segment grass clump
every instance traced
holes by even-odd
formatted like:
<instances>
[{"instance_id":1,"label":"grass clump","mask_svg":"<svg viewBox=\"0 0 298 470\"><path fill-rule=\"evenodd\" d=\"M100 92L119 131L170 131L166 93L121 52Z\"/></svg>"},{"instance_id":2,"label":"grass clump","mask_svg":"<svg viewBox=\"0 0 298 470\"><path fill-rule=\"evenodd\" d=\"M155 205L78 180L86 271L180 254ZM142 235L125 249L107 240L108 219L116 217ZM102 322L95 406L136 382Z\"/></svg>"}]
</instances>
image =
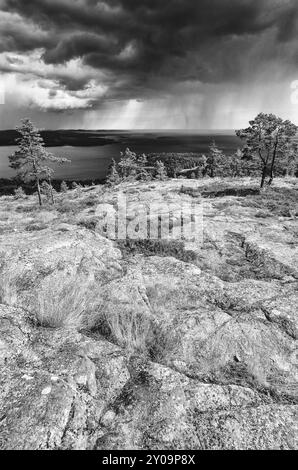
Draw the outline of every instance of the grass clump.
<instances>
[{"instance_id":1,"label":"grass clump","mask_svg":"<svg viewBox=\"0 0 298 470\"><path fill-rule=\"evenodd\" d=\"M85 316L92 312L95 307L96 299L94 294L91 294L89 289L85 286L81 284L81 280L76 277L71 277L66 279L57 278L56 280L51 279L47 286L38 292L37 299L37 306L35 312L34 319L35 323L39 326L51 328L69 328L78 329L83 328Z\"/></svg>"},{"instance_id":2,"label":"grass clump","mask_svg":"<svg viewBox=\"0 0 298 470\"><path fill-rule=\"evenodd\" d=\"M97 309L96 316L91 316L91 321L85 321L85 333L97 337L99 336L104 338L108 341L124 349L130 354L141 354L148 357L150 350L150 346L152 343L154 335L154 327L153 320L147 312L132 308L112 309L102 303L101 306Z\"/></svg>"},{"instance_id":3,"label":"grass clump","mask_svg":"<svg viewBox=\"0 0 298 470\"><path fill-rule=\"evenodd\" d=\"M122 347L131 352L138 352L142 353L146 352L151 329L151 319L141 312L133 311L116 312L112 314L105 315L105 320L110 333L110 340Z\"/></svg>"}]
</instances>

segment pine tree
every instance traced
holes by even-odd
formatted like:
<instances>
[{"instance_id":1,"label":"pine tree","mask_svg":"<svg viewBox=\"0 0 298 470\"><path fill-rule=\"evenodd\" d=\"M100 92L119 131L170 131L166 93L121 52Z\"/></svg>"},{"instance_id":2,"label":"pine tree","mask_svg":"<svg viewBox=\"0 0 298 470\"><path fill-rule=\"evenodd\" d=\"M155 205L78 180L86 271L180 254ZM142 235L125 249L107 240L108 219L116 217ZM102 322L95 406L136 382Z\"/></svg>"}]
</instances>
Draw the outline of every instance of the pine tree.
<instances>
[{"instance_id":1,"label":"pine tree","mask_svg":"<svg viewBox=\"0 0 298 470\"><path fill-rule=\"evenodd\" d=\"M206 176L208 169L208 165L207 163L208 159L205 154L202 154L200 160L199 158L199 163L201 167L201 173L202 177Z\"/></svg>"},{"instance_id":2,"label":"pine tree","mask_svg":"<svg viewBox=\"0 0 298 470\"><path fill-rule=\"evenodd\" d=\"M117 169L117 164L115 160L113 158L112 161L107 179L106 181L109 186L113 186L120 183L121 180Z\"/></svg>"},{"instance_id":3,"label":"pine tree","mask_svg":"<svg viewBox=\"0 0 298 470\"><path fill-rule=\"evenodd\" d=\"M230 160L230 169L231 175L229 175L233 177L237 177L241 176L241 172L242 160L243 155L242 151L238 148L237 150L232 156Z\"/></svg>"},{"instance_id":4,"label":"pine tree","mask_svg":"<svg viewBox=\"0 0 298 470\"><path fill-rule=\"evenodd\" d=\"M46 151L44 142L38 130L30 120L26 118L21 121L21 125L16 128L21 137L17 139L18 149L14 154L9 157L10 167L16 170L18 174L24 181L33 180L36 186L38 195L39 205L42 206L41 189L41 181L43 178L47 178L51 189L51 196L53 201L53 196L51 180L53 169L48 166L48 162L55 163L59 163L70 162L66 159L57 157Z\"/></svg>"},{"instance_id":5,"label":"pine tree","mask_svg":"<svg viewBox=\"0 0 298 470\"><path fill-rule=\"evenodd\" d=\"M261 168L261 181L260 186L262 189L266 181L267 176L269 176L268 185L272 184L277 160L284 158L288 148L297 132L298 127L288 120L284 120L272 114L259 113L255 119L249 122L250 126L247 128L236 131L236 135L244 141L251 154L260 160Z\"/></svg>"},{"instance_id":6,"label":"pine tree","mask_svg":"<svg viewBox=\"0 0 298 470\"><path fill-rule=\"evenodd\" d=\"M68 191L68 186L66 182L64 181L62 181L60 187L60 192L65 193Z\"/></svg>"},{"instance_id":7,"label":"pine tree","mask_svg":"<svg viewBox=\"0 0 298 470\"><path fill-rule=\"evenodd\" d=\"M18 188L14 190L14 194L16 199L23 199L26 195L22 187L21 186L19 187Z\"/></svg>"},{"instance_id":8,"label":"pine tree","mask_svg":"<svg viewBox=\"0 0 298 470\"><path fill-rule=\"evenodd\" d=\"M137 171L137 178L143 181L147 181L151 179L151 174L147 171L148 163L147 155L143 154L138 158L137 163L138 166Z\"/></svg>"},{"instance_id":9,"label":"pine tree","mask_svg":"<svg viewBox=\"0 0 298 470\"><path fill-rule=\"evenodd\" d=\"M286 148L286 149L282 163L284 170L286 176L295 176L296 173L298 169L298 144L294 142L294 143L291 142Z\"/></svg>"},{"instance_id":10,"label":"pine tree","mask_svg":"<svg viewBox=\"0 0 298 470\"><path fill-rule=\"evenodd\" d=\"M165 166L163 162L159 160L157 160L156 163L156 179L163 180L164 180L167 178L167 174Z\"/></svg>"},{"instance_id":11,"label":"pine tree","mask_svg":"<svg viewBox=\"0 0 298 470\"><path fill-rule=\"evenodd\" d=\"M50 186L48 182L44 180L45 181L42 181L40 186L41 192L41 194L45 196L47 200L50 200L51 198L51 190Z\"/></svg>"},{"instance_id":12,"label":"pine tree","mask_svg":"<svg viewBox=\"0 0 298 470\"><path fill-rule=\"evenodd\" d=\"M125 179L130 178L134 178L136 177L137 163L137 158L136 153L132 152L128 147L123 154L123 152L121 152L121 156L119 164L118 163L120 177Z\"/></svg>"},{"instance_id":13,"label":"pine tree","mask_svg":"<svg viewBox=\"0 0 298 470\"><path fill-rule=\"evenodd\" d=\"M212 142L209 148L209 152L207 160L207 170L209 174L209 176L213 178L216 174L217 173L221 174L222 166L224 163L224 155L222 151L216 146L215 141L212 141Z\"/></svg>"}]
</instances>

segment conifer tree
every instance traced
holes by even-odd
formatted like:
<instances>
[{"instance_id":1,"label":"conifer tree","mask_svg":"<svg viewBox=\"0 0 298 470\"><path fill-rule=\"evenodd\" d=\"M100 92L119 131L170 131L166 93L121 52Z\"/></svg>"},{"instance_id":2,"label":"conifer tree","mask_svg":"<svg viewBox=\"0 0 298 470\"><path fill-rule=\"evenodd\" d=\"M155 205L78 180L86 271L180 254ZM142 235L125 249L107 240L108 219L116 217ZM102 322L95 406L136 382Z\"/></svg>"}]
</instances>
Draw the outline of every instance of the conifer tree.
<instances>
[{"instance_id":1,"label":"conifer tree","mask_svg":"<svg viewBox=\"0 0 298 470\"><path fill-rule=\"evenodd\" d=\"M143 154L138 158L137 163L138 166L137 171L137 178L143 181L148 181L150 178L151 180L150 174L147 170L148 166L148 160L146 155L144 154Z\"/></svg>"},{"instance_id":2,"label":"conifer tree","mask_svg":"<svg viewBox=\"0 0 298 470\"><path fill-rule=\"evenodd\" d=\"M167 174L165 166L163 162L159 160L157 160L156 163L156 178L160 180L165 180L167 178Z\"/></svg>"},{"instance_id":3,"label":"conifer tree","mask_svg":"<svg viewBox=\"0 0 298 470\"><path fill-rule=\"evenodd\" d=\"M215 141L212 141L212 142L209 148L209 152L207 160L207 170L209 174L209 176L213 178L215 175L216 177L216 172L221 173L221 166L223 165L224 159L224 155L222 151L217 147Z\"/></svg>"},{"instance_id":4,"label":"conifer tree","mask_svg":"<svg viewBox=\"0 0 298 470\"><path fill-rule=\"evenodd\" d=\"M51 188L52 200L53 198L51 179L53 173L53 169L48 166L48 163L61 163L70 162L65 158L59 158L46 151L44 142L39 131L31 121L27 118L21 121L21 125L16 128L20 136L17 140L18 148L14 154L9 157L10 165L11 168L15 169L23 181L34 181L37 189L39 205L42 206L41 189L41 182L44 178L48 179L49 184Z\"/></svg>"},{"instance_id":5,"label":"conifer tree","mask_svg":"<svg viewBox=\"0 0 298 470\"><path fill-rule=\"evenodd\" d=\"M60 186L60 190L62 193L66 193L68 190L68 186L66 182L64 181L62 181Z\"/></svg>"},{"instance_id":6,"label":"conifer tree","mask_svg":"<svg viewBox=\"0 0 298 470\"><path fill-rule=\"evenodd\" d=\"M259 158L261 165L261 180L260 187L262 188L266 181L266 179L269 175L268 186L273 182L276 161L285 157L288 148L297 132L298 127L288 120L284 120L272 114L259 113L255 119L249 122L250 126L247 128L236 131L236 135L244 141L251 154Z\"/></svg>"},{"instance_id":7,"label":"conifer tree","mask_svg":"<svg viewBox=\"0 0 298 470\"><path fill-rule=\"evenodd\" d=\"M26 195L22 187L19 187L14 190L14 194L16 199L21 199L25 198Z\"/></svg>"},{"instance_id":8,"label":"conifer tree","mask_svg":"<svg viewBox=\"0 0 298 470\"><path fill-rule=\"evenodd\" d=\"M136 153L132 152L128 147L123 154L123 152L121 152L121 157L118 165L120 177L124 178L124 179L128 178L132 178L136 176L137 164L137 158Z\"/></svg>"},{"instance_id":9,"label":"conifer tree","mask_svg":"<svg viewBox=\"0 0 298 470\"><path fill-rule=\"evenodd\" d=\"M47 181L43 180L40 186L41 192L41 194L45 196L47 200L49 200L53 197L52 196L50 185Z\"/></svg>"},{"instance_id":10,"label":"conifer tree","mask_svg":"<svg viewBox=\"0 0 298 470\"><path fill-rule=\"evenodd\" d=\"M112 163L111 164L109 173L107 179L107 184L110 186L112 186L120 183L120 177L117 168L117 164L115 160L116 159L112 159Z\"/></svg>"},{"instance_id":11,"label":"conifer tree","mask_svg":"<svg viewBox=\"0 0 298 470\"><path fill-rule=\"evenodd\" d=\"M286 176L295 176L296 173L298 169L298 144L294 142L293 143L291 142L286 148L286 149L282 163L283 169L284 167L284 172Z\"/></svg>"},{"instance_id":12,"label":"conifer tree","mask_svg":"<svg viewBox=\"0 0 298 470\"><path fill-rule=\"evenodd\" d=\"M233 154L231 159L230 160L230 168L231 176L236 177L237 177L241 176L241 172L242 160L243 155L242 151L238 148L236 152Z\"/></svg>"}]
</instances>

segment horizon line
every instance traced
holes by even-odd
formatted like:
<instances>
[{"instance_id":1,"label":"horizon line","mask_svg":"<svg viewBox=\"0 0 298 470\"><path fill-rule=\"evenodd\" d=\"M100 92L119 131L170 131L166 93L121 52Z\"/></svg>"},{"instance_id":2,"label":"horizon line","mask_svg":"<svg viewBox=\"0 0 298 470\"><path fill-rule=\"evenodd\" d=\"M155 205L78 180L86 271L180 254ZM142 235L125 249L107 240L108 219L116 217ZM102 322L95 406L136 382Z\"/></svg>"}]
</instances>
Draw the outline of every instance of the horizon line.
<instances>
[{"instance_id":1,"label":"horizon line","mask_svg":"<svg viewBox=\"0 0 298 470\"><path fill-rule=\"evenodd\" d=\"M44 128L40 127L39 129L41 132L48 131L52 132L63 131L72 131L95 132L149 132L147 133L154 132L161 132L159 133L171 132L175 133L180 132L190 133L211 132L235 132L236 129L230 128L218 128L214 129L210 128L194 129L147 129L149 128L143 129L108 129L100 128L102 129L80 128ZM16 131L16 128L8 128L4 129L0 129L0 132L12 131Z\"/></svg>"}]
</instances>

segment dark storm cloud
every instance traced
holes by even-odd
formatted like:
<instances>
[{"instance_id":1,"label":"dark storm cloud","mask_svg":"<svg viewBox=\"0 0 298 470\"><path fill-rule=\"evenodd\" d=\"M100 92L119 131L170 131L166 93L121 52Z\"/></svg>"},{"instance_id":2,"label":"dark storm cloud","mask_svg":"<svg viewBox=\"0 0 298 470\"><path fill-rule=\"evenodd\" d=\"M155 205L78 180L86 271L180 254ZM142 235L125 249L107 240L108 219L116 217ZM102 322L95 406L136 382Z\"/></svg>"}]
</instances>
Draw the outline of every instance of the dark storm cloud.
<instances>
[{"instance_id":1,"label":"dark storm cloud","mask_svg":"<svg viewBox=\"0 0 298 470\"><path fill-rule=\"evenodd\" d=\"M25 52L33 50L37 48L47 47L51 48L54 44L54 39L48 31L45 31L35 26L34 23L26 22L21 18L15 15L4 14L6 13L1 11L1 2L0 4L0 52Z\"/></svg>"},{"instance_id":2,"label":"dark storm cloud","mask_svg":"<svg viewBox=\"0 0 298 470\"><path fill-rule=\"evenodd\" d=\"M108 50L112 56L116 43L106 37L88 33L76 33L68 37L67 37L60 41L53 48L49 49L44 53L43 57L46 63L51 63L53 64L66 62L75 57L84 57L90 54L95 53L106 55Z\"/></svg>"},{"instance_id":3,"label":"dark storm cloud","mask_svg":"<svg viewBox=\"0 0 298 470\"><path fill-rule=\"evenodd\" d=\"M109 97L131 94L134 99L163 89L169 89L173 84L185 81L221 82L227 80L238 80L249 53L258 43L263 35L271 32L272 48L264 49L261 61L274 59L274 49L281 43L292 40L297 35L297 2L293 0L109 0L103 2L92 0L3 0L2 6L3 11L20 15L23 22L22 27L14 27L12 22L0 36L0 51L29 51L35 48L44 48L43 59L46 64L63 64L72 59L81 58L85 66L105 72L110 89ZM64 87L73 88L73 78L65 76L62 83ZM81 79L83 88L88 81Z\"/></svg>"}]
</instances>

